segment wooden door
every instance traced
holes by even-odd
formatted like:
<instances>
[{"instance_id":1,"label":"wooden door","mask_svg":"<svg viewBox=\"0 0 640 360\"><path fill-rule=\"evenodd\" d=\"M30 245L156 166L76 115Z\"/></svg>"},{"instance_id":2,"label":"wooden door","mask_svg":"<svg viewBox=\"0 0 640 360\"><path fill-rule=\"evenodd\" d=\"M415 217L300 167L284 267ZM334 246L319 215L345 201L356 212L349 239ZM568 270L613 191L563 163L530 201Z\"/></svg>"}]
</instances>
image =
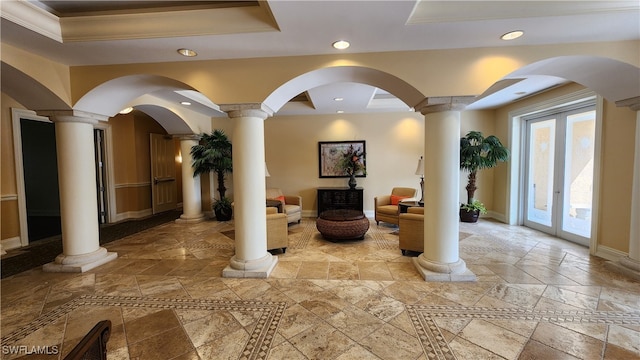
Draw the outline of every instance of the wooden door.
<instances>
[{"instance_id":1,"label":"wooden door","mask_svg":"<svg viewBox=\"0 0 640 360\"><path fill-rule=\"evenodd\" d=\"M153 214L176 209L177 203L177 190L175 168L175 148L172 136L157 134L150 134L151 152L151 164L152 204Z\"/></svg>"}]
</instances>

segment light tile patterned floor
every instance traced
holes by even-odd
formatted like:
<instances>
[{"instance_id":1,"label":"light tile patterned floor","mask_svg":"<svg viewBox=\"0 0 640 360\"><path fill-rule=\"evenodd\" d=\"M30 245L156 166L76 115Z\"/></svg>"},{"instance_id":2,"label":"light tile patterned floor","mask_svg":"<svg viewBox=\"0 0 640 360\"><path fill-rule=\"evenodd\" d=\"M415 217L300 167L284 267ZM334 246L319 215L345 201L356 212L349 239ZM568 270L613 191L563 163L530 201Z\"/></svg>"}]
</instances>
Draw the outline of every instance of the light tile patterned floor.
<instances>
[{"instance_id":1,"label":"light tile patterned floor","mask_svg":"<svg viewBox=\"0 0 640 360\"><path fill-rule=\"evenodd\" d=\"M234 251L233 224L210 221L198 224L166 224L106 245L108 249L119 253L119 259L84 274L52 274L36 269L1 280L2 359L28 358L62 359L90 328L101 319L110 319L114 327L108 345L110 359L514 359L640 359L640 284L604 269L602 259L590 257L586 248L525 228L484 220L476 224L461 224L460 254L479 281L471 283L424 283L411 261L400 253L394 227L372 224L364 240L336 243L326 241L317 233L313 219L303 219L302 223L289 225L290 245L286 253L274 253L280 261L269 279L227 279L220 276ZM50 353L34 356L36 351Z\"/></svg>"}]
</instances>

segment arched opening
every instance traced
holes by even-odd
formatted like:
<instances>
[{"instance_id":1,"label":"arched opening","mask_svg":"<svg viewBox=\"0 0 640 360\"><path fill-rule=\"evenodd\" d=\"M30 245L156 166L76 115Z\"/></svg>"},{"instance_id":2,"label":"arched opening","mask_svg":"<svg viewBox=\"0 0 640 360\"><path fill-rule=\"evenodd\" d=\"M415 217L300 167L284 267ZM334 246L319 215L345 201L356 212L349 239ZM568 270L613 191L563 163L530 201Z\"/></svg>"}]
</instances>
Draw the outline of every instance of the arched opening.
<instances>
[{"instance_id":1,"label":"arched opening","mask_svg":"<svg viewBox=\"0 0 640 360\"><path fill-rule=\"evenodd\" d=\"M424 99L424 95L412 86L403 80L390 74L375 69L355 66L336 66L315 70L301 75L288 81L279 87L265 99L264 104L275 112L281 109L284 104L291 99L307 90L328 84L349 82L369 85L383 89L401 100L410 107L414 106Z\"/></svg>"},{"instance_id":2,"label":"arched opening","mask_svg":"<svg viewBox=\"0 0 640 360\"><path fill-rule=\"evenodd\" d=\"M640 96L640 69L632 65L608 58L588 56L563 56L539 61L525 66L511 73L496 83L518 83L542 77L560 79L567 83L573 82L587 88L519 108L509 114L509 141L512 153L507 172L508 195L505 222L512 224L524 224L591 247L591 253L595 254L603 239L598 239L599 229L603 220L599 215L603 210L600 200L609 187L605 170L606 155L603 149L615 139L607 139L608 133L603 129L613 124L614 118L606 115L605 100L615 103ZM549 156L542 161L542 148L546 149L549 143L543 133L555 137L555 160ZM578 111L579 106L591 103L591 108L582 106L583 111ZM584 222L585 218L589 221L577 228L575 223ZM543 191L547 188L553 191L547 194ZM579 152L580 147L590 154ZM543 184L539 184L541 178L546 178ZM535 146L540 147L537 152L533 150ZM532 220L533 213L539 218ZM576 237L573 233L583 233ZM587 119L584 114L591 114Z\"/></svg>"}]
</instances>

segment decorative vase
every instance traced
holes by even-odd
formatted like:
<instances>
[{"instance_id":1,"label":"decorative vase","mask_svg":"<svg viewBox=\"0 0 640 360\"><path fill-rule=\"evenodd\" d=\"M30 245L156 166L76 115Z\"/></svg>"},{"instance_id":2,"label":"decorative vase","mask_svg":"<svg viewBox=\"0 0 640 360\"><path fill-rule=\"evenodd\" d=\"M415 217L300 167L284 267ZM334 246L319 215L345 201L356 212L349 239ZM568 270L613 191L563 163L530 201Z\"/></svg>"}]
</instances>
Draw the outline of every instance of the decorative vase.
<instances>
[{"instance_id":1,"label":"decorative vase","mask_svg":"<svg viewBox=\"0 0 640 360\"><path fill-rule=\"evenodd\" d=\"M348 184L350 189L355 189L357 185L357 183L354 175L351 175L349 179L349 180Z\"/></svg>"}]
</instances>

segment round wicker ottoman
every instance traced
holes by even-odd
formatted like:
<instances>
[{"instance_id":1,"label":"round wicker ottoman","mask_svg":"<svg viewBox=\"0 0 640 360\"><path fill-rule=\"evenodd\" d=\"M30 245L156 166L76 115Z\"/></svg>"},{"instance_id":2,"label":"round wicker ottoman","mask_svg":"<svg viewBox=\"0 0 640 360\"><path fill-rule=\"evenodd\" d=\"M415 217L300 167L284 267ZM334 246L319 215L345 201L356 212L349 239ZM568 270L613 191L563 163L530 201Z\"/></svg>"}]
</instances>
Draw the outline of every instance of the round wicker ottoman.
<instances>
[{"instance_id":1,"label":"round wicker ottoman","mask_svg":"<svg viewBox=\"0 0 640 360\"><path fill-rule=\"evenodd\" d=\"M335 240L344 240L363 239L369 228L369 221L366 217L363 212L356 210L340 209L338 210L329 210L322 212L316 222L316 226L318 230L326 239Z\"/></svg>"}]
</instances>

